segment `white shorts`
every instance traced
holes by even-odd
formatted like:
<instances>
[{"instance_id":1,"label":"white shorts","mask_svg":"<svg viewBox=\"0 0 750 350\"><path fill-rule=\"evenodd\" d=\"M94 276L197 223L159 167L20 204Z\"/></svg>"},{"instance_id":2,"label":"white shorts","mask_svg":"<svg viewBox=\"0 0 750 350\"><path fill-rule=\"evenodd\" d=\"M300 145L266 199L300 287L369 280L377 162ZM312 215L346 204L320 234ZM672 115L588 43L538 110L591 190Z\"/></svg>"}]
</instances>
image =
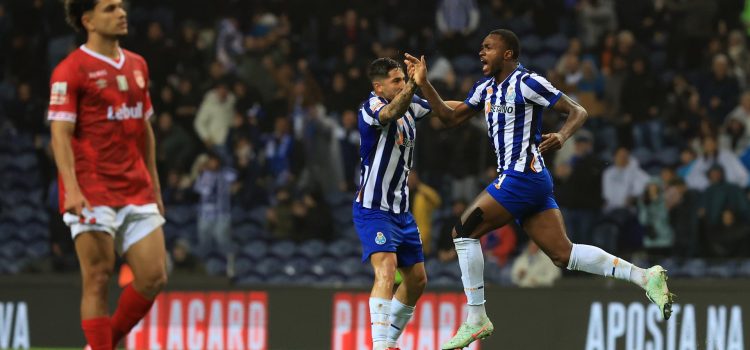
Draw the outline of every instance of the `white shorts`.
<instances>
[{"instance_id":1,"label":"white shorts","mask_svg":"<svg viewBox=\"0 0 750 350\"><path fill-rule=\"evenodd\" d=\"M124 254L128 248L164 224L165 220L159 212L157 205L153 203L142 205L129 205L116 209L106 206L93 206L93 212L84 208L82 214L83 220L78 216L68 212L63 215L63 221L70 227L73 240L81 233L95 231L110 233L115 241L115 248L120 255Z\"/></svg>"}]
</instances>

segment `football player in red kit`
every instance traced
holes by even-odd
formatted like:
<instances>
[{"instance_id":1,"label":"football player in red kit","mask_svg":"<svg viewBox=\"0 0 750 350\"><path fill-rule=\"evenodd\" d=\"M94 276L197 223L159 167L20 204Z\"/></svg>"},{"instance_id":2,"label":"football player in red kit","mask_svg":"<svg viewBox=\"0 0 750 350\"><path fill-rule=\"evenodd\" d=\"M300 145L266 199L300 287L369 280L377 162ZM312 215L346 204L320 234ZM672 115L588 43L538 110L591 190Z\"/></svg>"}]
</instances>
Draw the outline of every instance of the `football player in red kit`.
<instances>
[{"instance_id":1,"label":"football player in red kit","mask_svg":"<svg viewBox=\"0 0 750 350\"><path fill-rule=\"evenodd\" d=\"M166 253L162 226L164 212L155 162L154 135L148 119L154 114L148 91L149 77L147 64L141 56L120 48L118 39L128 33L126 13L121 0L65 0L67 21L77 30L87 32L87 42L70 54L56 67L52 75L48 118L51 122L52 146L59 174L60 194L60 207L65 223L70 227L81 269L82 281L81 315L83 332L92 350L112 349L149 310L156 296L166 283ZM116 311L110 316L108 308L108 286L115 265L115 251L126 259L134 274L134 281L122 291Z\"/></svg>"}]
</instances>

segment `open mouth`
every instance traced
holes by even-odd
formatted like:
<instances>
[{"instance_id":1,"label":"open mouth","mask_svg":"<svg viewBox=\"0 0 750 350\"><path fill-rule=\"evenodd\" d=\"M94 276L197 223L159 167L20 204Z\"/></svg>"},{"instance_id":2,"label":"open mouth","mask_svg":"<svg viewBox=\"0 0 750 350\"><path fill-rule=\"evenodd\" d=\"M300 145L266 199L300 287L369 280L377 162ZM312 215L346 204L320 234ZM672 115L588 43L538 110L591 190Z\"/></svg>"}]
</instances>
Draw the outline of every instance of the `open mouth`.
<instances>
[{"instance_id":1,"label":"open mouth","mask_svg":"<svg viewBox=\"0 0 750 350\"><path fill-rule=\"evenodd\" d=\"M484 58L480 58L480 62L482 65L482 69L485 70L488 68L488 61Z\"/></svg>"}]
</instances>

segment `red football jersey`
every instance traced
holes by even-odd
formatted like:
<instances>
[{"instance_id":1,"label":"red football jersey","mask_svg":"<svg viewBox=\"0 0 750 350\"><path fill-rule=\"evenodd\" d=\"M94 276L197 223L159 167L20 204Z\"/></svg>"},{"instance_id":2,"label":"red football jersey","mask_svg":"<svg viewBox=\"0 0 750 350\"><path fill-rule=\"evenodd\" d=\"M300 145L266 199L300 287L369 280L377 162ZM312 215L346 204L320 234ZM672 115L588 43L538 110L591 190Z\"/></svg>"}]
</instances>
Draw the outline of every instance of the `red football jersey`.
<instances>
[{"instance_id":1,"label":"red football jersey","mask_svg":"<svg viewBox=\"0 0 750 350\"><path fill-rule=\"evenodd\" d=\"M48 119L76 123L72 142L77 180L83 194L92 206L104 205L114 207L119 207L131 204L137 205L155 202L152 182L143 154L146 137L145 122L154 113L148 90L148 69L145 61L140 55L121 49L118 62L82 46L62 61L55 69L51 78L51 89ZM62 212L65 192L60 177L59 204Z\"/></svg>"}]
</instances>

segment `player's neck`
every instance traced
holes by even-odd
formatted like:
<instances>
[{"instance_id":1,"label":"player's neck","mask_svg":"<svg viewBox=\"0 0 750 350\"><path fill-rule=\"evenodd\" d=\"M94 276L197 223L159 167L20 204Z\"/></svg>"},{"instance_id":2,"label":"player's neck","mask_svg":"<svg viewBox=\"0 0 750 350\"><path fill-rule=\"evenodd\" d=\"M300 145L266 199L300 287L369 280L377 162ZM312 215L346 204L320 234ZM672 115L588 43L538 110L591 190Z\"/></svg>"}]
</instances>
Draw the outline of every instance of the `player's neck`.
<instances>
[{"instance_id":1,"label":"player's neck","mask_svg":"<svg viewBox=\"0 0 750 350\"><path fill-rule=\"evenodd\" d=\"M107 57L113 60L118 61L120 58L119 41L116 39L102 36L94 33L90 33L87 41L85 46L89 49L97 53Z\"/></svg>"},{"instance_id":2,"label":"player's neck","mask_svg":"<svg viewBox=\"0 0 750 350\"><path fill-rule=\"evenodd\" d=\"M495 75L495 78L496 82L503 82L509 75L515 71L519 64L520 63L516 60L517 61L510 61L503 64L503 68Z\"/></svg>"}]
</instances>

